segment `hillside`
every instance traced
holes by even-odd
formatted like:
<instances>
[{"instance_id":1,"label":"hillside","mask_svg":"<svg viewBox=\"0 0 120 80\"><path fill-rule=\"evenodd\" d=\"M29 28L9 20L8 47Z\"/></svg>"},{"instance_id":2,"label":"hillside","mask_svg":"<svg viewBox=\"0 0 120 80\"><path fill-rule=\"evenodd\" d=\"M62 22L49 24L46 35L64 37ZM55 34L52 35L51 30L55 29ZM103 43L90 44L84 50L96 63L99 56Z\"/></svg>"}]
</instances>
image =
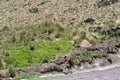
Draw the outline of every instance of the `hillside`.
<instances>
[{"instance_id":1,"label":"hillside","mask_svg":"<svg viewBox=\"0 0 120 80\"><path fill-rule=\"evenodd\" d=\"M20 1L14 0L0 0L0 24L1 28L3 26L15 27L18 26L27 26L37 24L44 20L49 19L59 23L63 25L67 25L68 26L81 23L82 22L87 18L93 18L97 24L106 24L110 22L110 23L120 19L120 11L119 9L120 5L120 1L116 0L110 0L110 1L114 1L112 3L112 5L108 5L110 4L109 0L105 0L102 1L104 2L100 2L100 0L18 0ZM97 6L100 5L100 7Z\"/></svg>"},{"instance_id":2,"label":"hillside","mask_svg":"<svg viewBox=\"0 0 120 80\"><path fill-rule=\"evenodd\" d=\"M66 74L73 73L76 71L81 71L85 69L92 69L96 67L100 67L113 64L119 62L120 56L119 58L120 52L120 1L118 0L0 0L0 80L3 78L15 77L16 80L24 78L31 78L46 73L62 73Z\"/></svg>"}]
</instances>

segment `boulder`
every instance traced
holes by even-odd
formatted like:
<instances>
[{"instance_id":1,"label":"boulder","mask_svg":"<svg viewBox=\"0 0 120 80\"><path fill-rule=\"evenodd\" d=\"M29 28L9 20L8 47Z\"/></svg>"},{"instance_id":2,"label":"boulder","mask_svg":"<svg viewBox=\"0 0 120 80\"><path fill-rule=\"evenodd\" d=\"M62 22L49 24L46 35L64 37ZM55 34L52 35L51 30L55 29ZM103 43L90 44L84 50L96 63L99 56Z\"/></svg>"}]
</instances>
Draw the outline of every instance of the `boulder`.
<instances>
[{"instance_id":1,"label":"boulder","mask_svg":"<svg viewBox=\"0 0 120 80\"><path fill-rule=\"evenodd\" d=\"M83 66L84 66L85 69L89 69L93 68L93 65L92 65L87 62L85 62Z\"/></svg>"},{"instance_id":2,"label":"boulder","mask_svg":"<svg viewBox=\"0 0 120 80\"><path fill-rule=\"evenodd\" d=\"M87 19L83 21L86 23L91 23L95 22L95 19L91 18L87 18Z\"/></svg>"},{"instance_id":3,"label":"boulder","mask_svg":"<svg viewBox=\"0 0 120 80\"><path fill-rule=\"evenodd\" d=\"M117 25L120 25L120 20L119 19L115 21Z\"/></svg>"},{"instance_id":4,"label":"boulder","mask_svg":"<svg viewBox=\"0 0 120 80\"><path fill-rule=\"evenodd\" d=\"M61 65L61 64L65 63L65 58L62 56L56 56L54 60L51 62L57 64L57 65Z\"/></svg>"},{"instance_id":5,"label":"boulder","mask_svg":"<svg viewBox=\"0 0 120 80\"><path fill-rule=\"evenodd\" d=\"M81 47L91 47L93 45L91 44L86 40L85 39L83 40L82 41L80 44Z\"/></svg>"},{"instance_id":6,"label":"boulder","mask_svg":"<svg viewBox=\"0 0 120 80\"><path fill-rule=\"evenodd\" d=\"M105 58L97 58L93 60L93 66L96 67L104 66L110 64L110 62Z\"/></svg>"},{"instance_id":7,"label":"boulder","mask_svg":"<svg viewBox=\"0 0 120 80\"><path fill-rule=\"evenodd\" d=\"M21 71L28 73L33 72L39 72L39 68L38 70L37 66L29 66L31 67L27 67Z\"/></svg>"},{"instance_id":8,"label":"boulder","mask_svg":"<svg viewBox=\"0 0 120 80\"><path fill-rule=\"evenodd\" d=\"M118 48L118 52L120 55L120 48Z\"/></svg>"}]
</instances>

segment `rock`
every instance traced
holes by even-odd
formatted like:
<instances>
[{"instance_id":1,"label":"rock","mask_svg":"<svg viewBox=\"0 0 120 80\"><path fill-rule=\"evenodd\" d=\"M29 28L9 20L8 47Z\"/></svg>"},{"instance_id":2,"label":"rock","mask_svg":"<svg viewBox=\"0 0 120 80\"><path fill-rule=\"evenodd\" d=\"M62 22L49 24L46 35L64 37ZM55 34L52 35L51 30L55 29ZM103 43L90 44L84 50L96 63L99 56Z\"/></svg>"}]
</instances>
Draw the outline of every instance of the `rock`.
<instances>
[{"instance_id":1,"label":"rock","mask_svg":"<svg viewBox=\"0 0 120 80\"><path fill-rule=\"evenodd\" d=\"M93 65L92 65L87 62L85 62L83 66L84 66L85 69L89 69L93 68Z\"/></svg>"},{"instance_id":2,"label":"rock","mask_svg":"<svg viewBox=\"0 0 120 80\"><path fill-rule=\"evenodd\" d=\"M56 64L59 65L64 64L67 60L71 58L72 54L71 56L71 53L67 53L61 56L56 56L54 60L51 62Z\"/></svg>"},{"instance_id":3,"label":"rock","mask_svg":"<svg viewBox=\"0 0 120 80\"><path fill-rule=\"evenodd\" d=\"M27 73L34 72L39 72L38 66L32 66L28 67L22 70L22 71Z\"/></svg>"},{"instance_id":4,"label":"rock","mask_svg":"<svg viewBox=\"0 0 120 80\"><path fill-rule=\"evenodd\" d=\"M80 48L75 48L73 49L73 53L74 55L82 57L83 55L87 53L87 50L85 48L79 47Z\"/></svg>"},{"instance_id":5,"label":"rock","mask_svg":"<svg viewBox=\"0 0 120 80\"><path fill-rule=\"evenodd\" d=\"M120 25L120 20L119 19L115 21L117 25Z\"/></svg>"},{"instance_id":6,"label":"rock","mask_svg":"<svg viewBox=\"0 0 120 80\"><path fill-rule=\"evenodd\" d=\"M86 38L86 33L85 29L79 28L81 29L78 29L74 37L73 38L74 45L75 47L79 47L82 40Z\"/></svg>"},{"instance_id":7,"label":"rock","mask_svg":"<svg viewBox=\"0 0 120 80\"><path fill-rule=\"evenodd\" d=\"M118 48L118 52L120 55L120 48Z\"/></svg>"},{"instance_id":8,"label":"rock","mask_svg":"<svg viewBox=\"0 0 120 80\"><path fill-rule=\"evenodd\" d=\"M68 70L64 70L63 72L65 75L74 73L69 69Z\"/></svg>"},{"instance_id":9,"label":"rock","mask_svg":"<svg viewBox=\"0 0 120 80\"><path fill-rule=\"evenodd\" d=\"M120 58L120 55L118 54L109 54L109 58L111 59L112 63L116 63L119 62Z\"/></svg>"},{"instance_id":10,"label":"rock","mask_svg":"<svg viewBox=\"0 0 120 80\"><path fill-rule=\"evenodd\" d=\"M45 73L54 71L61 72L63 71L61 67L54 63L47 63L49 64L46 63L42 65L39 69L39 70L41 73Z\"/></svg>"},{"instance_id":11,"label":"rock","mask_svg":"<svg viewBox=\"0 0 120 80\"><path fill-rule=\"evenodd\" d=\"M65 63L65 58L61 56L56 56L54 60L52 62L58 65L60 65L64 63Z\"/></svg>"},{"instance_id":12,"label":"rock","mask_svg":"<svg viewBox=\"0 0 120 80\"><path fill-rule=\"evenodd\" d=\"M96 67L104 66L110 64L110 62L105 58L100 58L102 59L98 58L96 59L94 59L93 62L93 66Z\"/></svg>"},{"instance_id":13,"label":"rock","mask_svg":"<svg viewBox=\"0 0 120 80\"><path fill-rule=\"evenodd\" d=\"M84 39L80 44L81 47L91 47L93 45L91 44L86 40Z\"/></svg>"},{"instance_id":14,"label":"rock","mask_svg":"<svg viewBox=\"0 0 120 80\"><path fill-rule=\"evenodd\" d=\"M95 19L91 18L87 18L87 19L83 21L86 23L91 23L95 22Z\"/></svg>"},{"instance_id":15,"label":"rock","mask_svg":"<svg viewBox=\"0 0 120 80\"><path fill-rule=\"evenodd\" d=\"M84 70L85 69L83 65L81 65L79 69L82 70Z\"/></svg>"},{"instance_id":16,"label":"rock","mask_svg":"<svg viewBox=\"0 0 120 80\"><path fill-rule=\"evenodd\" d=\"M115 46L113 45L108 41L104 41L104 42L97 45L92 46L88 47L85 48L89 51L97 50L102 51L107 51L105 52L111 51L109 50Z\"/></svg>"},{"instance_id":17,"label":"rock","mask_svg":"<svg viewBox=\"0 0 120 80\"><path fill-rule=\"evenodd\" d=\"M28 73L32 72L36 72L45 73L54 71L58 72L62 72L63 71L61 67L54 63L44 63L44 64L37 66L33 66L25 68L23 71Z\"/></svg>"}]
</instances>

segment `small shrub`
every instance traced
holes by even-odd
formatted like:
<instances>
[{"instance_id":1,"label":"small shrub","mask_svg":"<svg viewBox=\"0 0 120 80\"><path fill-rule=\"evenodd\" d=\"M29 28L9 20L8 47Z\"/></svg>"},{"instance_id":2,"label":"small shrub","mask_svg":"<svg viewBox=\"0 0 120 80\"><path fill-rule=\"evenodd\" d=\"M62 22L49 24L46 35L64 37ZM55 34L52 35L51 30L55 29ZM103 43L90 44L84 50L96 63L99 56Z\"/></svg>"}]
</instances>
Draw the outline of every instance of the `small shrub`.
<instances>
[{"instance_id":1,"label":"small shrub","mask_svg":"<svg viewBox=\"0 0 120 80\"><path fill-rule=\"evenodd\" d=\"M35 7L28 10L30 11L28 12L33 13L38 13L39 12L38 8Z\"/></svg>"}]
</instances>

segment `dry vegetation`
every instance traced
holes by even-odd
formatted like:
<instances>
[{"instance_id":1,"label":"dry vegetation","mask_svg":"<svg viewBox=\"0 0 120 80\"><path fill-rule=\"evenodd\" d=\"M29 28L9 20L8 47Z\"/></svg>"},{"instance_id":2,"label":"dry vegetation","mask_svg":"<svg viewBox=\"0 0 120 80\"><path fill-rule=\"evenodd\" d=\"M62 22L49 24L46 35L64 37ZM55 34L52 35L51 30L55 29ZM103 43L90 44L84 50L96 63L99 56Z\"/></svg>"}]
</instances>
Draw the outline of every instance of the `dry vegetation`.
<instances>
[{"instance_id":1,"label":"dry vegetation","mask_svg":"<svg viewBox=\"0 0 120 80\"><path fill-rule=\"evenodd\" d=\"M120 18L120 9L119 11L120 4L119 0L83 0L67 0L63 1L59 0L36 0L32 1L26 0L17 1L11 0L6 1L1 0L0 3L1 4L0 11L0 24L1 28L3 26L13 27L20 26L29 26L34 24L38 24L43 21L43 20L48 19L52 20L61 24L64 25L70 26L78 24L82 22L87 18L94 18L96 23L102 25L100 24L110 23L111 21L114 22ZM98 5L100 6L98 9Z\"/></svg>"}]
</instances>

